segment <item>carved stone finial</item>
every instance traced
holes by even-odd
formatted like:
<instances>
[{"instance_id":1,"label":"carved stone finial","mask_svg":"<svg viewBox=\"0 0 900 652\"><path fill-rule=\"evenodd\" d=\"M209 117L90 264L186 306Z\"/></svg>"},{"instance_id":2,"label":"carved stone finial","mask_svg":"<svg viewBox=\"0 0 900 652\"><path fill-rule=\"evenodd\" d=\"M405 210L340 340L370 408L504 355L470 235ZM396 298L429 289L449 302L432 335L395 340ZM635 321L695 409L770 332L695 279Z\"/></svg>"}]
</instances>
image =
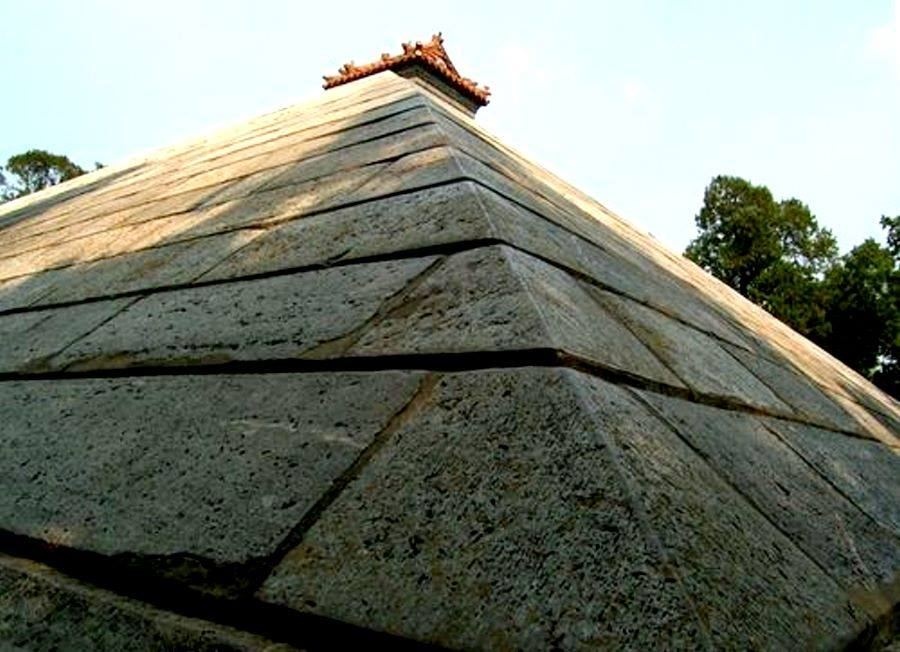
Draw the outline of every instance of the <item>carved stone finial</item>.
<instances>
[{"instance_id":1,"label":"carved stone finial","mask_svg":"<svg viewBox=\"0 0 900 652\"><path fill-rule=\"evenodd\" d=\"M488 105L490 93L489 87L480 85L468 78L461 76L456 69L443 46L444 41L441 31L432 36L430 41L424 43L420 41L401 43L402 53L397 55L382 53L377 61L368 64L358 65L351 61L340 68L338 74L324 77L326 89L348 83L387 70L400 71L418 63L477 107Z\"/></svg>"}]
</instances>

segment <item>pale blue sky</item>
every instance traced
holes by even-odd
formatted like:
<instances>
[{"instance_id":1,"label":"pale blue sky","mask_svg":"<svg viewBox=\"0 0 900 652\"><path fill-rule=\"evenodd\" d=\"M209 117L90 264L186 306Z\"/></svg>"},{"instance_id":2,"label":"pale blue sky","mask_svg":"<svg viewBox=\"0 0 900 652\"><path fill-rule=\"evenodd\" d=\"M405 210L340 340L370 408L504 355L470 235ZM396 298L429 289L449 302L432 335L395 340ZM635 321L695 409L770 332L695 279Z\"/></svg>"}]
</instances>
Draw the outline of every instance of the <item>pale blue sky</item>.
<instances>
[{"instance_id":1,"label":"pale blue sky","mask_svg":"<svg viewBox=\"0 0 900 652\"><path fill-rule=\"evenodd\" d=\"M0 160L33 146L65 154L82 164L109 163L320 94L321 77L351 58L360 63L442 29L448 51L463 74L493 87L493 102L479 113L478 120L501 138L679 251L695 233L693 222L706 185L715 174L735 174L769 186L778 197L795 196L808 203L821 222L835 232L844 251L868 236L880 236L879 215L900 213L900 0L726 2L722 0L550 2L304 2L297 0L138 2L103 0L17 2L0 0L0 60L3 64L3 100L0 104Z\"/></svg>"}]
</instances>

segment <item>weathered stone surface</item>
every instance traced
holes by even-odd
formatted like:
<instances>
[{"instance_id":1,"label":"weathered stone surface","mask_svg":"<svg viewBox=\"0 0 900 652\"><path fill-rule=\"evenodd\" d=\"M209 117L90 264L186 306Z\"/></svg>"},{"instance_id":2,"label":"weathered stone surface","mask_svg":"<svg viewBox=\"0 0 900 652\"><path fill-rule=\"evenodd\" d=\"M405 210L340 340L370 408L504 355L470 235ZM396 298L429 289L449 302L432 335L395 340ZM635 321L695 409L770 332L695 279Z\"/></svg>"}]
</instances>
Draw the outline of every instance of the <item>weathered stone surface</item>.
<instances>
[{"instance_id":1,"label":"weathered stone surface","mask_svg":"<svg viewBox=\"0 0 900 652\"><path fill-rule=\"evenodd\" d=\"M176 650L245 651L286 652L295 648L273 642L236 630L166 612L106 591L75 582L44 565L0 555L0 647L7 651L46 650L81 652L88 650L116 652L157 650L171 652Z\"/></svg>"},{"instance_id":2,"label":"weathered stone surface","mask_svg":"<svg viewBox=\"0 0 900 652\"><path fill-rule=\"evenodd\" d=\"M763 379L782 401L792 407L799 417L846 431L861 431L860 424L854 420L832 400L828 397L787 360L777 364L760 355L753 354L740 348L724 344L724 348L735 357L758 378Z\"/></svg>"},{"instance_id":3,"label":"weathered stone surface","mask_svg":"<svg viewBox=\"0 0 900 652\"><path fill-rule=\"evenodd\" d=\"M53 289L55 278L49 273L43 273L0 281L0 311L23 308L34 304Z\"/></svg>"},{"instance_id":4,"label":"weathered stone surface","mask_svg":"<svg viewBox=\"0 0 900 652\"><path fill-rule=\"evenodd\" d=\"M124 309L133 299L118 299L105 302L79 305L56 310L16 313L0 316L0 372L25 371L39 371L47 369L48 360L63 349Z\"/></svg>"},{"instance_id":5,"label":"weathered stone surface","mask_svg":"<svg viewBox=\"0 0 900 652\"><path fill-rule=\"evenodd\" d=\"M507 254L512 271L529 293L542 320L548 339L559 349L605 366L628 374L683 388L683 383L653 355L651 351L618 320L594 301L588 285L575 281L565 272L511 249Z\"/></svg>"},{"instance_id":6,"label":"weathered stone surface","mask_svg":"<svg viewBox=\"0 0 900 652\"><path fill-rule=\"evenodd\" d=\"M202 238L185 241L162 247L154 247L45 273L56 276L51 286L33 305L42 305L79 301L124 293L131 293L192 282L224 260L235 250L239 250L264 233L264 229L246 229L212 238Z\"/></svg>"},{"instance_id":7,"label":"weathered stone surface","mask_svg":"<svg viewBox=\"0 0 900 652\"><path fill-rule=\"evenodd\" d=\"M245 275L319 264L339 260L343 261L413 249L495 237L476 194L477 187L469 181L394 196L290 221L273 228L247 246L237 251L220 265L204 275L204 279L238 278Z\"/></svg>"},{"instance_id":8,"label":"weathered stone surface","mask_svg":"<svg viewBox=\"0 0 900 652\"><path fill-rule=\"evenodd\" d=\"M74 226L71 234L58 232L51 234L49 242L39 240L33 245L41 248L24 251L17 255L0 258L0 278L7 278L65 264L97 258L112 252L102 251L112 246L115 251L127 250L127 241L141 243L146 246L188 231L195 237L240 224L258 222L262 216L271 218L271 202L285 195L268 195L268 191L299 184L312 184L307 188L293 188L293 195L302 195L301 201L307 208L320 210L327 206L324 200L330 196L339 201L348 201L347 194L337 197L330 190L339 188L344 194L348 191L346 180L356 187L378 170L363 170L364 176L352 175L347 180L335 179L319 194L312 182L324 177L334 177L338 171L349 171L443 144L444 136L431 125L426 125L405 132L350 146L304 160L283 164L211 186L197 195L198 189L188 188L153 202L131 202L122 208L128 210L119 215L111 208L111 216L86 229L81 223ZM187 225L185 216L168 223L146 222L152 218L184 211L195 211ZM142 222L140 229L114 230L118 224ZM368 196L385 192L383 183L367 188ZM195 228L214 219L217 224L210 230L202 231ZM244 197L261 193L260 202L245 202ZM196 210L215 207L208 211ZM268 208L268 213L258 214Z\"/></svg>"},{"instance_id":9,"label":"weathered stone surface","mask_svg":"<svg viewBox=\"0 0 900 652\"><path fill-rule=\"evenodd\" d=\"M0 449L0 528L52 543L112 555L194 556L217 563L242 563L271 553L291 529L415 393L421 373L385 372L368 374L286 374L226 376L170 376L0 383Z\"/></svg>"},{"instance_id":10,"label":"weathered stone surface","mask_svg":"<svg viewBox=\"0 0 900 652\"><path fill-rule=\"evenodd\" d=\"M0 359L0 372L55 372L29 382L0 378L0 531L54 560L90 559L105 578L156 575L198 589L211 601L261 588L259 607L288 626L305 611L460 648L807 648L865 644L900 599L897 566L900 405L730 289L396 75L386 74L335 90L308 106L291 108L0 207L0 312ZM22 639L52 646L67 633L83 648L101 628L119 631L116 617L93 621L68 596ZM352 366L469 369L509 365L517 369L430 374L423 372L309 373ZM605 379L524 364L567 364ZM259 581L292 546L296 547L262 588ZM231 376L206 363L233 362ZM108 300L121 292L135 295L120 304ZM695 404L648 393L693 397Z\"/></svg>"},{"instance_id":11,"label":"weathered stone surface","mask_svg":"<svg viewBox=\"0 0 900 652\"><path fill-rule=\"evenodd\" d=\"M838 580L848 591L870 590L900 578L900 537L884 529L837 491L819 474L754 417L644 392L642 396L708 464L832 577ZM889 603L881 608L889 610Z\"/></svg>"},{"instance_id":12,"label":"weathered stone surface","mask_svg":"<svg viewBox=\"0 0 900 652\"><path fill-rule=\"evenodd\" d=\"M261 125L270 133L274 130L279 137L290 136L296 127L314 129L328 123L328 131L333 133L352 128L359 118L365 123L375 107L394 113L398 101L422 103L421 96L400 79L398 84L385 84L384 88L358 95L358 102L331 101L313 103L330 111L325 114L293 107L173 148L169 148L128 164L123 168L111 166L69 183L64 189L54 188L41 194L54 200L37 206L33 205L34 198L27 198L0 211L0 221L6 211L29 216L41 214L40 221L21 218L6 231L4 238L11 243L27 237L50 235L76 223L85 223L121 210L125 207L170 195L166 190L169 182L204 171L231 148L246 149L246 137L255 135ZM81 185L81 192L62 192L70 187ZM247 152L238 155L246 158Z\"/></svg>"},{"instance_id":13,"label":"weathered stone surface","mask_svg":"<svg viewBox=\"0 0 900 652\"><path fill-rule=\"evenodd\" d=\"M400 157L385 169L361 186L353 195L353 201L361 202L386 195L449 182L465 180L465 176L460 170L454 152L445 146L445 136L435 128L433 132L433 145L423 138L422 145L418 150Z\"/></svg>"},{"instance_id":14,"label":"weathered stone surface","mask_svg":"<svg viewBox=\"0 0 900 652\"><path fill-rule=\"evenodd\" d=\"M403 304L367 329L349 349L352 354L363 355L398 353L453 353L541 348L555 348L621 371L674 385L681 384L629 331L594 302L583 286L562 271L515 250L500 245L454 255L403 297Z\"/></svg>"},{"instance_id":15,"label":"weathered stone surface","mask_svg":"<svg viewBox=\"0 0 900 652\"><path fill-rule=\"evenodd\" d=\"M896 449L900 449L900 429L889 426L892 420L881 413L872 411L840 392L823 387L833 399L857 424L856 431L863 436L880 442ZM873 391L880 391L872 386Z\"/></svg>"},{"instance_id":16,"label":"weathered stone surface","mask_svg":"<svg viewBox=\"0 0 900 652\"><path fill-rule=\"evenodd\" d=\"M786 442L836 488L881 525L900 535L900 453L880 443L859 440L822 429L782 420L766 419L765 424L781 435Z\"/></svg>"},{"instance_id":17,"label":"weathered stone surface","mask_svg":"<svg viewBox=\"0 0 900 652\"><path fill-rule=\"evenodd\" d=\"M306 357L314 347L348 335L366 325L392 297L436 262L437 258L429 257L333 268L318 271L153 294L139 301L61 353L52 363L56 366L82 370L148 364L180 365L214 363L232 360L253 360Z\"/></svg>"},{"instance_id":18,"label":"weathered stone surface","mask_svg":"<svg viewBox=\"0 0 900 652\"><path fill-rule=\"evenodd\" d=\"M619 459L630 486L678 574L690 599L709 627L715 649L780 649L798 646L809 648L836 647L854 637L871 621L840 586L728 483L710 463L700 457L665 424L651 415L626 391L598 380L579 375L574 378L595 421L595 431L608 434L617 449Z\"/></svg>"},{"instance_id":19,"label":"weathered stone surface","mask_svg":"<svg viewBox=\"0 0 900 652\"><path fill-rule=\"evenodd\" d=\"M563 373L557 370L524 369L448 375L441 378L380 452L303 537L303 541L268 580L260 594L263 599L372 628L458 648L507 649L573 649L596 647L647 649L704 647L704 636L677 581L652 547L602 438L598 436Z\"/></svg>"},{"instance_id":20,"label":"weathered stone surface","mask_svg":"<svg viewBox=\"0 0 900 652\"><path fill-rule=\"evenodd\" d=\"M699 393L735 399L745 403L781 413L790 413L789 408L773 394L771 390L733 358L712 338L642 305L605 291L593 290L592 293L601 304L626 322L636 335L692 389Z\"/></svg>"}]
</instances>

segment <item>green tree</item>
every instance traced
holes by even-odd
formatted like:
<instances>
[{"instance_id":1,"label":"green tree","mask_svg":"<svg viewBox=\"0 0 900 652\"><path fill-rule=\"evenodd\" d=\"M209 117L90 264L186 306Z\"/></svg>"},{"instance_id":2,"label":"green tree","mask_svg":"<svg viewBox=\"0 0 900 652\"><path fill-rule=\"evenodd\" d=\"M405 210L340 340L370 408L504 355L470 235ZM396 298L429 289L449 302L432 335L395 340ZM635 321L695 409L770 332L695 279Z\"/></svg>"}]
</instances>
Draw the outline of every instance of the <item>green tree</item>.
<instances>
[{"instance_id":1,"label":"green tree","mask_svg":"<svg viewBox=\"0 0 900 652\"><path fill-rule=\"evenodd\" d=\"M10 199L23 196L43 189L84 174L85 170L73 162L67 156L58 155L42 150L33 149L9 158L5 167L6 175L14 177L14 181L8 181L5 175L0 172L0 196L4 199Z\"/></svg>"},{"instance_id":2,"label":"green tree","mask_svg":"<svg viewBox=\"0 0 900 652\"><path fill-rule=\"evenodd\" d=\"M892 291L892 286L896 281L895 261L889 250L872 239L868 239L845 255L827 274L825 282L828 298L826 313L830 331L824 342L830 352L852 367L869 375L877 366L881 355L885 352L892 342L897 320L896 292Z\"/></svg>"},{"instance_id":3,"label":"green tree","mask_svg":"<svg viewBox=\"0 0 900 652\"><path fill-rule=\"evenodd\" d=\"M886 239L889 250L896 260L900 258L900 215L890 218L886 216L882 216L880 223L882 227L888 230Z\"/></svg>"},{"instance_id":4,"label":"green tree","mask_svg":"<svg viewBox=\"0 0 900 652\"><path fill-rule=\"evenodd\" d=\"M881 225L888 230L886 248L873 239L868 239L845 255L828 273L825 280L828 299L826 314L829 330L822 343L827 350L847 364L871 379L884 390L895 396L900 395L900 216L892 218L882 217Z\"/></svg>"},{"instance_id":5,"label":"green tree","mask_svg":"<svg viewBox=\"0 0 900 652\"><path fill-rule=\"evenodd\" d=\"M806 336L814 336L822 330L824 314L820 285L822 274L833 265L837 255L837 244L831 232L819 226L808 207L797 199L775 201L769 189L737 177L716 176L706 189L702 208L694 220L700 233L687 247L685 255L737 291L762 305L773 314Z\"/></svg>"}]
</instances>

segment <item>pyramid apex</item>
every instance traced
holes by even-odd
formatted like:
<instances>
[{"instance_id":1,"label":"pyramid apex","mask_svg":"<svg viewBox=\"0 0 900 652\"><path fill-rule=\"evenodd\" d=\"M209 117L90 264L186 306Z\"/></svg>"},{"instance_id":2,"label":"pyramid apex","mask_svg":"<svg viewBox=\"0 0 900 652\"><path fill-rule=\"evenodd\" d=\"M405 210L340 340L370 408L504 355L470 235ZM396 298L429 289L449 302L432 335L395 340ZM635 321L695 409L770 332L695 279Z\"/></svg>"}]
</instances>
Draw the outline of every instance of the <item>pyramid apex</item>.
<instances>
[{"instance_id":1,"label":"pyramid apex","mask_svg":"<svg viewBox=\"0 0 900 652\"><path fill-rule=\"evenodd\" d=\"M435 90L444 97L473 115L479 108L488 104L490 93L489 87L480 85L476 82L459 74L444 47L444 39L441 32L437 32L426 42L418 41L401 43L402 52L398 54L382 53L378 59L370 63L358 65L351 61L343 65L336 75L325 75L323 88L328 89L389 70L415 81L431 90Z\"/></svg>"}]
</instances>

